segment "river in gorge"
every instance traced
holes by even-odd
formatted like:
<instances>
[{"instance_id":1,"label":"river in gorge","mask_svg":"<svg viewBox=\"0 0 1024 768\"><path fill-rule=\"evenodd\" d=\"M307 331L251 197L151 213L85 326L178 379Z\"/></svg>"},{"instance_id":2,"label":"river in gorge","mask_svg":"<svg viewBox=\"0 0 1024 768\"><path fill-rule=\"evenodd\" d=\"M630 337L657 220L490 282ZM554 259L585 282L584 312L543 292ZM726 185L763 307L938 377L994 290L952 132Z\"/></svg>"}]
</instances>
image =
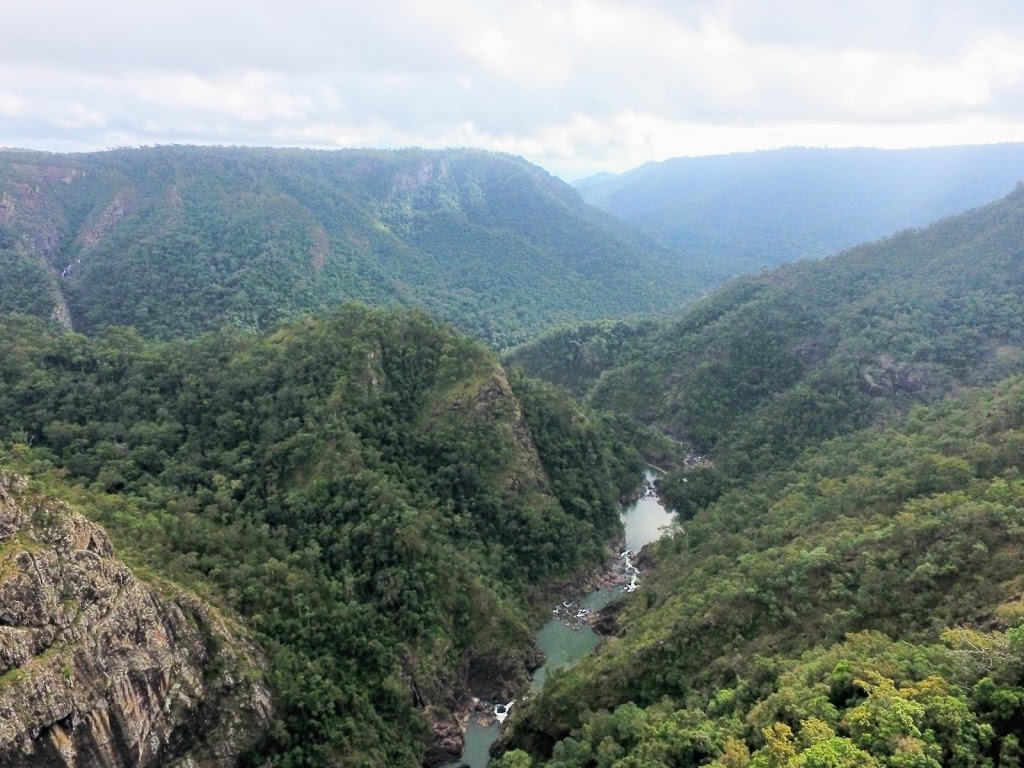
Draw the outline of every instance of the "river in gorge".
<instances>
[{"instance_id":1,"label":"river in gorge","mask_svg":"<svg viewBox=\"0 0 1024 768\"><path fill-rule=\"evenodd\" d=\"M575 619L576 615L586 611L595 613L624 591L624 585L601 589L565 602L553 610L554 615L537 633L537 646L545 654L546 662L533 673L528 696L538 692L543 686L548 674L555 669L575 662L595 649L601 638L581 620ZM673 521L674 515L663 508L653 488L654 472L648 471L646 476L645 493L636 503L622 507L621 518L625 533L626 551L634 555L644 546L660 538ZM454 768L465 766L472 768L485 768L490 760L489 749L498 737L501 725L493 715L483 722L475 716L470 719L465 736L465 746L462 758L441 768ZM637 579L638 588L642 588L642 579Z\"/></svg>"}]
</instances>

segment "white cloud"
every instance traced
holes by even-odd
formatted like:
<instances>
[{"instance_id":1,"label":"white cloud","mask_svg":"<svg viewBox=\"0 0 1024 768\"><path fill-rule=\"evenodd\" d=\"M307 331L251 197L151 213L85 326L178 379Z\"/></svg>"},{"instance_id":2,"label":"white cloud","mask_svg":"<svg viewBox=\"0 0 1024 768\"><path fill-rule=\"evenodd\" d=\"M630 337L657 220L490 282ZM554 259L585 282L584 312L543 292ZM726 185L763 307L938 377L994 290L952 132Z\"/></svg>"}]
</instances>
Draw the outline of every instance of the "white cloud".
<instances>
[{"instance_id":1,"label":"white cloud","mask_svg":"<svg viewBox=\"0 0 1024 768\"><path fill-rule=\"evenodd\" d=\"M312 106L313 100L308 94L293 91L278 78L256 71L248 71L242 73L215 77L186 73L171 73L137 77L132 79L132 88L139 99L167 108L210 112L247 122L275 120L295 121L303 119Z\"/></svg>"},{"instance_id":2,"label":"white cloud","mask_svg":"<svg viewBox=\"0 0 1024 768\"><path fill-rule=\"evenodd\" d=\"M88 129L104 127L108 122L104 116L80 103L75 102L67 105L61 114L54 119L54 123L59 126L72 129Z\"/></svg>"},{"instance_id":3,"label":"white cloud","mask_svg":"<svg viewBox=\"0 0 1024 768\"><path fill-rule=\"evenodd\" d=\"M327 146L447 146L463 143L515 152L568 176L682 154L704 154L793 144L902 146L954 141L1024 140L1024 4L1008 0L925 0L844 2L812 0L548 0L511 4L494 0L385 0L375 3L298 0L294 3L181 0L173 4L100 0L85 4L41 0L6 5L0 41L0 144L22 143L43 148L98 148L116 144L179 141Z\"/></svg>"},{"instance_id":4,"label":"white cloud","mask_svg":"<svg viewBox=\"0 0 1024 768\"><path fill-rule=\"evenodd\" d=\"M0 91L0 116L13 117L24 111L24 101L19 95Z\"/></svg>"}]
</instances>

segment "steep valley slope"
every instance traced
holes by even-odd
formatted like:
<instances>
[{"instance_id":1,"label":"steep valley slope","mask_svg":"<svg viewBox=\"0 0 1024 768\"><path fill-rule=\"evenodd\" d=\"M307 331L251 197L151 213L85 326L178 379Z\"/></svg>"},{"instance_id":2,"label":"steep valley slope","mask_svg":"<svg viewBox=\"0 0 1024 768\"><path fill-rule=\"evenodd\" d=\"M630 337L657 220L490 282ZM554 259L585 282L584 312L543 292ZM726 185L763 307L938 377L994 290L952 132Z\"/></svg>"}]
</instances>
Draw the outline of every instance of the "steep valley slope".
<instances>
[{"instance_id":1,"label":"steep valley slope","mask_svg":"<svg viewBox=\"0 0 1024 768\"><path fill-rule=\"evenodd\" d=\"M536 659L531 629L540 596L549 588L600 566L618 529L617 501L639 481L642 463L611 427L547 384L505 372L492 351L417 312L389 312L351 305L327 316L303 318L265 336L228 329L190 341L153 342L127 329L108 330L95 339L57 330L29 317L0 322L0 456L44 487L67 493L141 565L190 588L242 620L267 653L275 718L243 760L244 765L416 766L444 761L460 751L456 716L472 696L504 700L522 685Z\"/></svg>"},{"instance_id":2,"label":"steep valley slope","mask_svg":"<svg viewBox=\"0 0 1024 768\"><path fill-rule=\"evenodd\" d=\"M592 324L556 331L507 355L506 361L583 396L596 407L628 414L691 445L699 453L710 453L731 473L744 473L791 459L800 448L863 426L916 403L933 401L964 385L988 384L1024 368L1024 191L1023 187L990 205L821 260L788 265L759 276L740 278L684 311L677 320L642 324Z\"/></svg>"},{"instance_id":3,"label":"steep valley slope","mask_svg":"<svg viewBox=\"0 0 1024 768\"><path fill-rule=\"evenodd\" d=\"M77 156L10 153L0 171L0 361L0 763L75 766L416 766L442 763L458 753L457 719L473 696L507 701L537 661L531 633L548 592L600 566L618 529L617 500L635 486L643 463L629 443L636 423L682 443L685 460L659 487L681 514L676 535L652 548L642 588L604 618L615 634L595 657L551 679L549 688L515 713L499 768L884 766L1006 768L1019 763L1024 722L1024 480L1024 187L998 203L826 259L739 279L669 320L599 321L553 332L499 360L494 352L553 323L679 309L694 296L691 268L587 207L563 185L518 159L471 151L317 152L168 147ZM418 308L454 322L490 345L464 337ZM390 307L333 306L347 297Z\"/></svg>"},{"instance_id":4,"label":"steep valley slope","mask_svg":"<svg viewBox=\"0 0 1024 768\"><path fill-rule=\"evenodd\" d=\"M868 428L814 447L780 470L759 473L719 494L646 555L649 568L641 590L613 614L614 635L595 657L550 680L545 690L518 713L501 768L523 765L582 768L604 765L752 767L875 766L879 768L1016 765L1024 717L1024 480L1024 380L1018 376L993 387L966 391L946 403L918 408L887 426Z\"/></svg>"},{"instance_id":5,"label":"steep valley slope","mask_svg":"<svg viewBox=\"0 0 1024 768\"><path fill-rule=\"evenodd\" d=\"M116 558L105 532L60 502L32 490L26 478L0 472L0 764L28 768L219 768L236 763L241 753L255 742L272 717L271 696L264 680L266 659L248 636L194 596L165 586L158 590L135 577L132 571Z\"/></svg>"},{"instance_id":6,"label":"steep valley slope","mask_svg":"<svg viewBox=\"0 0 1024 768\"><path fill-rule=\"evenodd\" d=\"M735 281L671 321L649 325L590 325L558 332L510 356L534 371L586 395L590 402L666 430L692 449L684 467L659 481L660 492L679 512L679 529L646 554L651 568L640 591L607 614L614 634L596 656L553 678L543 692L519 711L500 768L711 765L717 768L836 766L998 767L1019 765L1024 724L1024 437L1024 187L988 206L825 259Z\"/></svg>"},{"instance_id":7,"label":"steep valley slope","mask_svg":"<svg viewBox=\"0 0 1024 768\"><path fill-rule=\"evenodd\" d=\"M570 187L520 158L474 150L322 151L167 146L75 155L28 152L0 152L0 310L33 314L89 334L111 325L133 326L146 336L182 337L228 325L266 331L284 318L357 300L376 306L418 306L499 348L515 344L558 322L661 312L698 295L704 287L695 269L609 215L584 203Z\"/></svg>"}]
</instances>

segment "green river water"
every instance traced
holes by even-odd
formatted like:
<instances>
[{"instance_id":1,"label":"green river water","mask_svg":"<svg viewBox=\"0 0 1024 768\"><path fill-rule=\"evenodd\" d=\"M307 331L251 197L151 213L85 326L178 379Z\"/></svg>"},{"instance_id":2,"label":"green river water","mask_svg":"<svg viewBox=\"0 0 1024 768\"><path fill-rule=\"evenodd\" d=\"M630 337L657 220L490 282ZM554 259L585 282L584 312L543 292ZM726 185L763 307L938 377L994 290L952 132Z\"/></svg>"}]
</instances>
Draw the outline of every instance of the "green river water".
<instances>
[{"instance_id":1,"label":"green river water","mask_svg":"<svg viewBox=\"0 0 1024 768\"><path fill-rule=\"evenodd\" d=\"M601 638L587 626L568 622L562 618L552 618L537 632L537 645L545 655L547 661L534 672L528 696L541 690L549 672L575 662L595 649ZM643 546L660 538L673 521L673 515L664 509L651 487L651 492L633 504L622 508L621 517L625 532L626 547L635 555ZM500 724L491 716L486 724L481 724L475 716L470 720L465 736L465 748L460 760L446 765L441 768L457 768L464 765L474 768L486 768L489 761L489 748L499 736ZM624 590L621 586L596 591L570 601L574 609L585 608L594 611L601 609ZM647 477L649 487L656 475L649 471Z\"/></svg>"}]
</instances>

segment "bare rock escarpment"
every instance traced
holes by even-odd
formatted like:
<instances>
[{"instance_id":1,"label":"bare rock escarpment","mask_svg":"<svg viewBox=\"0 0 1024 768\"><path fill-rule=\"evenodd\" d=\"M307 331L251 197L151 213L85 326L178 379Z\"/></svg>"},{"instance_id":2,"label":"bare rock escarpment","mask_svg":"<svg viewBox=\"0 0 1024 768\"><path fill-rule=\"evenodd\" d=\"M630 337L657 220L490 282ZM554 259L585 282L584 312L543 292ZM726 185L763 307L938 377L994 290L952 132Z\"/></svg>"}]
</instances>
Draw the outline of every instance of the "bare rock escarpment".
<instances>
[{"instance_id":1,"label":"bare rock escarpment","mask_svg":"<svg viewBox=\"0 0 1024 768\"><path fill-rule=\"evenodd\" d=\"M225 768L236 764L239 753L254 742L271 718L271 694L262 680L262 658L258 647L205 603L170 586L157 590L137 579L125 564L117 560L104 531L57 501L29 492L25 480L0 473L0 765L32 768L141 768L152 766L183 768Z\"/></svg>"}]
</instances>

